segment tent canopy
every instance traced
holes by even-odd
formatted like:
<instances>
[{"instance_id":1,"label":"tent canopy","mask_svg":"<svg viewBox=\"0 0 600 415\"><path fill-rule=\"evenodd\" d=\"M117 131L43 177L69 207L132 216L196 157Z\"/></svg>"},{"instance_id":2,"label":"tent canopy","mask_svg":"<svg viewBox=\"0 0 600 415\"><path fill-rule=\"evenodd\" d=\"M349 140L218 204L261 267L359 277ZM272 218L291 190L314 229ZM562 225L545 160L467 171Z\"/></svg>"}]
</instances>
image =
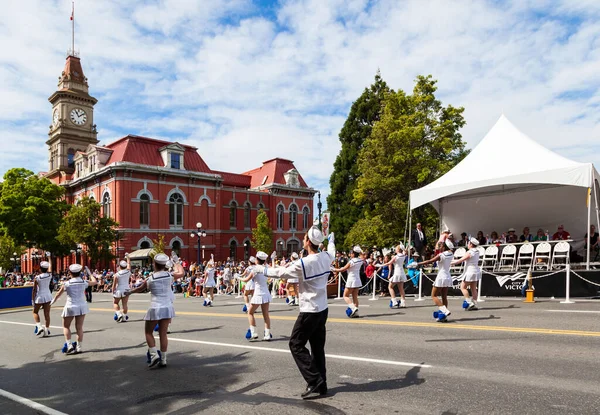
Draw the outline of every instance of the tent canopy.
<instances>
[{"instance_id":1,"label":"tent canopy","mask_svg":"<svg viewBox=\"0 0 600 415\"><path fill-rule=\"evenodd\" d=\"M150 258L152 252L155 252L153 248L147 248L143 249L140 249L133 252L128 255L131 260L147 259Z\"/></svg>"},{"instance_id":2,"label":"tent canopy","mask_svg":"<svg viewBox=\"0 0 600 415\"><path fill-rule=\"evenodd\" d=\"M410 204L411 210L431 202L442 218L442 225L447 227L454 233L466 232L473 235L480 230L486 235L495 230L500 234L512 226L520 233L523 227L528 226L534 235L538 228L555 232L558 225L563 224L573 237L582 238L587 228L587 190L595 184L597 196L598 174L591 163L581 163L570 160L542 146L517 129L503 114L493 127L468 156L442 177L426 186L410 192ZM591 197L592 211L596 209L596 201L593 192Z\"/></svg>"}]
</instances>

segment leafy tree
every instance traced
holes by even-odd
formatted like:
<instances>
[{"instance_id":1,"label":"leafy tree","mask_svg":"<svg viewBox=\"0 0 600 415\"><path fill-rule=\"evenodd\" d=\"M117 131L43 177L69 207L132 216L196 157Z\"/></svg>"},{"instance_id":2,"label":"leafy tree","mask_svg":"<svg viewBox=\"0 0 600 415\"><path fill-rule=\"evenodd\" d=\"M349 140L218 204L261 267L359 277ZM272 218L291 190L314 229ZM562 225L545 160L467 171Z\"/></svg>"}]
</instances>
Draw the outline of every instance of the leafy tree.
<instances>
[{"instance_id":1,"label":"leafy tree","mask_svg":"<svg viewBox=\"0 0 600 415\"><path fill-rule=\"evenodd\" d=\"M153 244L153 249L154 250L150 251L149 257L153 260L155 255L161 253L165 253L165 236L162 234L158 234L156 240L152 240Z\"/></svg>"},{"instance_id":2,"label":"leafy tree","mask_svg":"<svg viewBox=\"0 0 600 415\"><path fill-rule=\"evenodd\" d=\"M354 195L355 202L367 206L365 216L384 225L381 230L383 239L400 240L404 232L410 190L419 188L428 184L447 172L466 156L465 144L459 131L465 124L462 107L458 108L451 106L444 107L435 96L436 82L431 76L418 76L411 96L401 90L387 94L381 119L374 125L370 136L365 142L359 154L358 163L361 174ZM437 215L431 206L423 206L413 213L414 220L420 221L432 235L436 227Z\"/></svg>"},{"instance_id":3,"label":"leafy tree","mask_svg":"<svg viewBox=\"0 0 600 415\"><path fill-rule=\"evenodd\" d=\"M14 267L14 262L10 258L14 256L13 254L16 253L20 257L22 250L17 244L15 244L14 240L8 236L0 236L0 267L4 270L12 270Z\"/></svg>"},{"instance_id":4,"label":"leafy tree","mask_svg":"<svg viewBox=\"0 0 600 415\"><path fill-rule=\"evenodd\" d=\"M118 223L111 218L103 216L101 209L101 205L92 199L85 197L70 209L59 229L58 236L58 240L62 243L69 246L74 246L77 244L83 244L94 267L102 257L107 262L115 257L112 252L112 246L116 239Z\"/></svg>"},{"instance_id":5,"label":"leafy tree","mask_svg":"<svg viewBox=\"0 0 600 415\"><path fill-rule=\"evenodd\" d=\"M252 228L252 246L258 251L263 251L269 253L273 248L273 236L272 231L267 214L261 209L257 217L256 222L256 228Z\"/></svg>"},{"instance_id":6,"label":"leafy tree","mask_svg":"<svg viewBox=\"0 0 600 415\"><path fill-rule=\"evenodd\" d=\"M391 246L395 241L386 236L385 228L386 226L379 215L372 218L363 218L358 220L350 230L346 238L345 245L350 246L355 245L359 245L363 247L370 247L377 246L382 247L387 246Z\"/></svg>"},{"instance_id":7,"label":"leafy tree","mask_svg":"<svg viewBox=\"0 0 600 415\"><path fill-rule=\"evenodd\" d=\"M65 214L70 206L63 199L64 189L45 178L35 175L32 171L22 168L13 168L5 173L4 180L0 185L0 233L7 235L18 245L23 246L34 243L42 249L57 253L65 249L57 243L56 236L60 225Z\"/></svg>"},{"instance_id":8,"label":"leafy tree","mask_svg":"<svg viewBox=\"0 0 600 415\"><path fill-rule=\"evenodd\" d=\"M363 207L353 202L353 194L357 184L357 180L361 174L357 162L358 155L366 139L370 136L374 123L379 120L383 104L384 97L391 91L378 71L373 84L364 90L360 97L353 104L349 114L339 134L339 139L341 143L341 149L334 163L334 170L330 178L331 193L327 198L328 210L332 213L330 227L336 234L338 240L342 247L349 247L345 243L347 233L357 220L363 217Z\"/></svg>"}]
</instances>

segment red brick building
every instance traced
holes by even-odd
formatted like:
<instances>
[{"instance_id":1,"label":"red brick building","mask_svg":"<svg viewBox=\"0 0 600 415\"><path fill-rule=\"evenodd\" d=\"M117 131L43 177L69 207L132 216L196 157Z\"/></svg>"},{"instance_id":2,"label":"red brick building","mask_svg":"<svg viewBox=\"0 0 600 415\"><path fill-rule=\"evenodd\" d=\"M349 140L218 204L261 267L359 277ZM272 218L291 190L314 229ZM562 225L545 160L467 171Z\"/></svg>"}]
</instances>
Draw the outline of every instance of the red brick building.
<instances>
[{"instance_id":1,"label":"red brick building","mask_svg":"<svg viewBox=\"0 0 600 415\"><path fill-rule=\"evenodd\" d=\"M120 241L114 247L121 259L124 253L151 247L159 234L164 235L168 253L173 249L191 262L197 259L197 239L190 235L200 221L207 235L201 241L204 258L209 258L212 252L219 261L231 256L239 260L247 257L255 252L250 246L251 228L255 227L258 211L264 208L273 227L275 249L280 253L298 251L305 231L314 222L313 201L316 190L308 186L291 161L279 158L264 161L260 167L241 174L212 170L198 152L197 147L133 135L129 135L106 145L99 144L93 111L97 100L89 94L79 57L69 56L59 80L58 90L48 98L52 106L52 124L48 133L49 171L44 176L65 187L68 203L74 203L83 196L92 197L103 205L103 212L119 222ZM33 265L29 259L24 265L24 270L30 270ZM72 258L57 266L65 266Z\"/></svg>"}]
</instances>

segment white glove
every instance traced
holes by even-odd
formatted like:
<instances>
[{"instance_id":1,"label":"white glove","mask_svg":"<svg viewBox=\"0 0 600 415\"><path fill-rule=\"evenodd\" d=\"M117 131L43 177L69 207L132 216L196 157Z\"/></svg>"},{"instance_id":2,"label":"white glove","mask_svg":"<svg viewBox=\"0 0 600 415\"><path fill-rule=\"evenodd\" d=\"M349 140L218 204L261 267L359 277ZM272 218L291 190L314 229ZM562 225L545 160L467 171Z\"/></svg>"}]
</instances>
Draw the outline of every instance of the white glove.
<instances>
[{"instance_id":1,"label":"white glove","mask_svg":"<svg viewBox=\"0 0 600 415\"><path fill-rule=\"evenodd\" d=\"M328 242L334 244L335 242L335 237L333 232L331 232L328 237Z\"/></svg>"},{"instance_id":2,"label":"white glove","mask_svg":"<svg viewBox=\"0 0 600 415\"><path fill-rule=\"evenodd\" d=\"M277 256L276 251L273 251L270 257L272 258L270 259L275 259Z\"/></svg>"}]
</instances>

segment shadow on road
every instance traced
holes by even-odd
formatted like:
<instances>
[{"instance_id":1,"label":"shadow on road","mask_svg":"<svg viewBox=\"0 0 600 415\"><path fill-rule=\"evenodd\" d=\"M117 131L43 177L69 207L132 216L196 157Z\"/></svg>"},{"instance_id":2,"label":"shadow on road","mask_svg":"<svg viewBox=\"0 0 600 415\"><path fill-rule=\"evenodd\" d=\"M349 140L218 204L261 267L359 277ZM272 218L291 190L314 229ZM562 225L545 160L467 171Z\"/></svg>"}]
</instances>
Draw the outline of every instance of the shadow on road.
<instances>
[{"instance_id":1,"label":"shadow on road","mask_svg":"<svg viewBox=\"0 0 600 415\"><path fill-rule=\"evenodd\" d=\"M488 317L481 317L467 318L453 319L448 321L447 323L460 322L476 321L489 320L494 320L501 319L501 317L497 317L493 315L489 315Z\"/></svg>"},{"instance_id":2,"label":"shadow on road","mask_svg":"<svg viewBox=\"0 0 600 415\"><path fill-rule=\"evenodd\" d=\"M419 377L420 367L413 367L407 371L404 377L396 379L388 379L358 384L354 384L346 382L337 382L338 386L331 388L330 386L328 396L332 396L338 393L371 392L389 390L395 390L419 385L425 382L425 379Z\"/></svg>"}]
</instances>

